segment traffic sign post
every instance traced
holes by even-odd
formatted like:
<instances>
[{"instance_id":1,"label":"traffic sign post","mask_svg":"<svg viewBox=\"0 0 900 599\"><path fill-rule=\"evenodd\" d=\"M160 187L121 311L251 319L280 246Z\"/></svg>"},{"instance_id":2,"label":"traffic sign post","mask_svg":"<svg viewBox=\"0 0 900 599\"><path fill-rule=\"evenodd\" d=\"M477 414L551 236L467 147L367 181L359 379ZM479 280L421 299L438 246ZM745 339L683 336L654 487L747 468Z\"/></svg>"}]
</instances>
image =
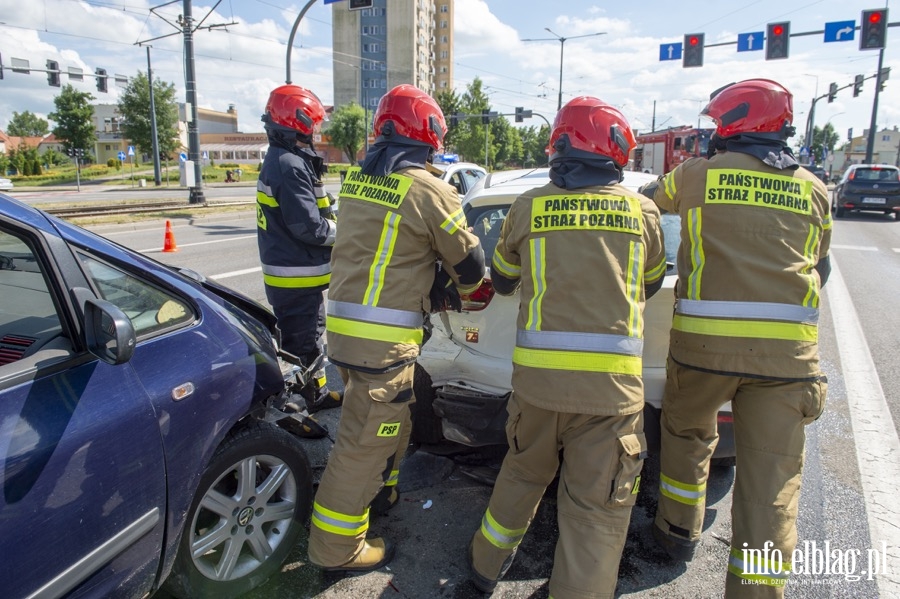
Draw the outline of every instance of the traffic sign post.
<instances>
[{"instance_id":1,"label":"traffic sign post","mask_svg":"<svg viewBox=\"0 0 900 599\"><path fill-rule=\"evenodd\" d=\"M755 51L763 50L764 44L765 34L762 30L757 32L753 32L741 34L738 35L738 52Z\"/></svg>"},{"instance_id":2,"label":"traffic sign post","mask_svg":"<svg viewBox=\"0 0 900 599\"><path fill-rule=\"evenodd\" d=\"M824 31L824 42L827 43L851 41L855 40L855 31L856 25L855 21L843 21L826 23Z\"/></svg>"},{"instance_id":3,"label":"traffic sign post","mask_svg":"<svg viewBox=\"0 0 900 599\"><path fill-rule=\"evenodd\" d=\"M660 61L675 60L681 60L682 56L682 43L660 44Z\"/></svg>"}]
</instances>

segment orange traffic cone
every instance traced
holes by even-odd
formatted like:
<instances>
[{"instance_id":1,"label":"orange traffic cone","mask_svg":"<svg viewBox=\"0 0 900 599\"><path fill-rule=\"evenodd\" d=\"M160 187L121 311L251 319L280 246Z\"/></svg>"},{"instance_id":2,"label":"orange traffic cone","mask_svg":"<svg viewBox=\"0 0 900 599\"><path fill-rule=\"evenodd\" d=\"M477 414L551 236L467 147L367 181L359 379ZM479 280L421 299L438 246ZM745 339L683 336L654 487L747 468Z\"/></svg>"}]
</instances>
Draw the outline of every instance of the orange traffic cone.
<instances>
[{"instance_id":1,"label":"orange traffic cone","mask_svg":"<svg viewBox=\"0 0 900 599\"><path fill-rule=\"evenodd\" d=\"M174 252L178 251L175 240L170 221L166 220L164 240L164 244L162 252Z\"/></svg>"}]
</instances>

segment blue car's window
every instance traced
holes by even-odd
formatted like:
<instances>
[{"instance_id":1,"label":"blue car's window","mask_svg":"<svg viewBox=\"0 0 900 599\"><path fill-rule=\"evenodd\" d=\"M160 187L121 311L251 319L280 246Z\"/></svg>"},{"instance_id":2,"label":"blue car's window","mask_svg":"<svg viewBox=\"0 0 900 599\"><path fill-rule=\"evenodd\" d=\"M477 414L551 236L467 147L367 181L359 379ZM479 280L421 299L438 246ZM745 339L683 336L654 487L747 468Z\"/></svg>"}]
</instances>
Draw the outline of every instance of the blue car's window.
<instances>
[{"instance_id":1,"label":"blue car's window","mask_svg":"<svg viewBox=\"0 0 900 599\"><path fill-rule=\"evenodd\" d=\"M112 303L122 310L131 319L137 336L141 337L193 321L195 316L192 310L185 302L173 295L165 292L136 277L82 253L80 257L102 298Z\"/></svg>"},{"instance_id":2,"label":"blue car's window","mask_svg":"<svg viewBox=\"0 0 900 599\"><path fill-rule=\"evenodd\" d=\"M62 334L61 322L52 296L40 264L30 246L22 238L0 229L0 366L14 362L33 354L50 341Z\"/></svg>"}]
</instances>

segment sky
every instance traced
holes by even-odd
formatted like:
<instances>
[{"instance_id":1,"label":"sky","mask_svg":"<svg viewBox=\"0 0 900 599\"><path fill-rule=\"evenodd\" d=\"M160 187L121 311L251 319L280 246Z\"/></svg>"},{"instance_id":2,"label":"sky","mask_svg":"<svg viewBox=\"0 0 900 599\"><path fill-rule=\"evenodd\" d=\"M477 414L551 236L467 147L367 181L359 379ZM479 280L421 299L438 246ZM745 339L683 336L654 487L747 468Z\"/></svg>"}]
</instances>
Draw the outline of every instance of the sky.
<instances>
[{"instance_id":1,"label":"sky","mask_svg":"<svg viewBox=\"0 0 900 599\"><path fill-rule=\"evenodd\" d=\"M476 77L481 79L494 111L513 114L516 105L535 111L552 123L557 109L562 48L562 103L580 95L592 95L620 108L637 132L682 125L712 126L711 121L698 115L712 91L730 82L759 77L777 80L794 94L794 123L802 135L813 98L827 94L830 82L848 86L858 73L868 77L878 71L879 50L859 50L859 31L853 41L825 43L823 33L791 37L788 59L766 61L764 51L736 52L737 35L766 30L767 23L789 21L791 34L822 31L827 23L852 20L859 24L862 10L888 7L891 26L882 66L892 68L892 76L878 100L877 129L900 127L900 12L893 14L887 0L644 0L637 2L502 0L455 0L454 37L454 88L461 94ZM121 90L111 78L116 74L130 77L147 70L147 51L139 42L149 43L153 76L176 85L178 101L184 101L183 37L176 24L185 0L0 0L0 52L5 76L0 82L0 129L5 129L13 112L30 111L46 119L59 89L48 86L45 73L11 73L11 58L27 59L33 68L43 68L47 59L57 60L63 70L79 66L86 74L103 67L110 75L108 94L97 92L92 76L79 83L63 75L61 82L94 94L97 103L115 103ZM192 15L202 26L194 35L198 106L223 111L235 104L241 132L262 132L260 117L270 91L286 81L287 41L305 0L192 0ZM291 52L291 81L314 90L326 105L332 104L332 6L347 11L347 0L328 6L317 0L300 22ZM830 122L843 140L851 127L857 136L870 126L875 93L875 79L868 79L857 98L850 88L840 91L832 104L823 99L816 102L815 123L820 127ZM684 34L705 33L704 66L684 69L680 60L660 61L661 45L682 42ZM524 125L539 125L545 122L536 116ZM338 57L355 64L359 57Z\"/></svg>"}]
</instances>

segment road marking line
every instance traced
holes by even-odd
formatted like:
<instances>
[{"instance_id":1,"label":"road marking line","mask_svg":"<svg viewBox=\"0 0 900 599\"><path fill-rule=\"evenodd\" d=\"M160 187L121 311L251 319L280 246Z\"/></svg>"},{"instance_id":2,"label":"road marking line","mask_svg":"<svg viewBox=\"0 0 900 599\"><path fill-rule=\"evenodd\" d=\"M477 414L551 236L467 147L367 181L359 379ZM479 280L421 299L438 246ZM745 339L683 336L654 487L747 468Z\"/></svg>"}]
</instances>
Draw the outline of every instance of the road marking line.
<instances>
[{"instance_id":1,"label":"road marking line","mask_svg":"<svg viewBox=\"0 0 900 599\"><path fill-rule=\"evenodd\" d=\"M876 576L880 597L900 597L900 528L896 519L897 491L900 485L900 440L879 379L854 306L837 264L832 257L827 295L833 318L849 408L859 471L866 508L872 550L881 551L884 543L892 555L886 562L885 574Z\"/></svg>"},{"instance_id":2,"label":"road marking line","mask_svg":"<svg viewBox=\"0 0 900 599\"><path fill-rule=\"evenodd\" d=\"M190 247L197 246L241 240L246 239L255 238L258 236L254 235L238 236L228 237L228 238L209 241L199 242L184 244L176 244L178 248ZM163 252L162 248L153 248L147 249L135 250L141 253Z\"/></svg>"},{"instance_id":3,"label":"road marking line","mask_svg":"<svg viewBox=\"0 0 900 599\"><path fill-rule=\"evenodd\" d=\"M251 268L214 275L210 275L209 278L217 280L227 278L249 274L262 271L262 267L255 267Z\"/></svg>"},{"instance_id":4,"label":"road marking line","mask_svg":"<svg viewBox=\"0 0 900 599\"><path fill-rule=\"evenodd\" d=\"M894 252L899 253L900 253L900 248L892 248Z\"/></svg>"},{"instance_id":5,"label":"road marking line","mask_svg":"<svg viewBox=\"0 0 900 599\"><path fill-rule=\"evenodd\" d=\"M838 245L832 244L830 247L833 249L842 249L864 251L878 251L878 247L868 246L842 245Z\"/></svg>"}]
</instances>

